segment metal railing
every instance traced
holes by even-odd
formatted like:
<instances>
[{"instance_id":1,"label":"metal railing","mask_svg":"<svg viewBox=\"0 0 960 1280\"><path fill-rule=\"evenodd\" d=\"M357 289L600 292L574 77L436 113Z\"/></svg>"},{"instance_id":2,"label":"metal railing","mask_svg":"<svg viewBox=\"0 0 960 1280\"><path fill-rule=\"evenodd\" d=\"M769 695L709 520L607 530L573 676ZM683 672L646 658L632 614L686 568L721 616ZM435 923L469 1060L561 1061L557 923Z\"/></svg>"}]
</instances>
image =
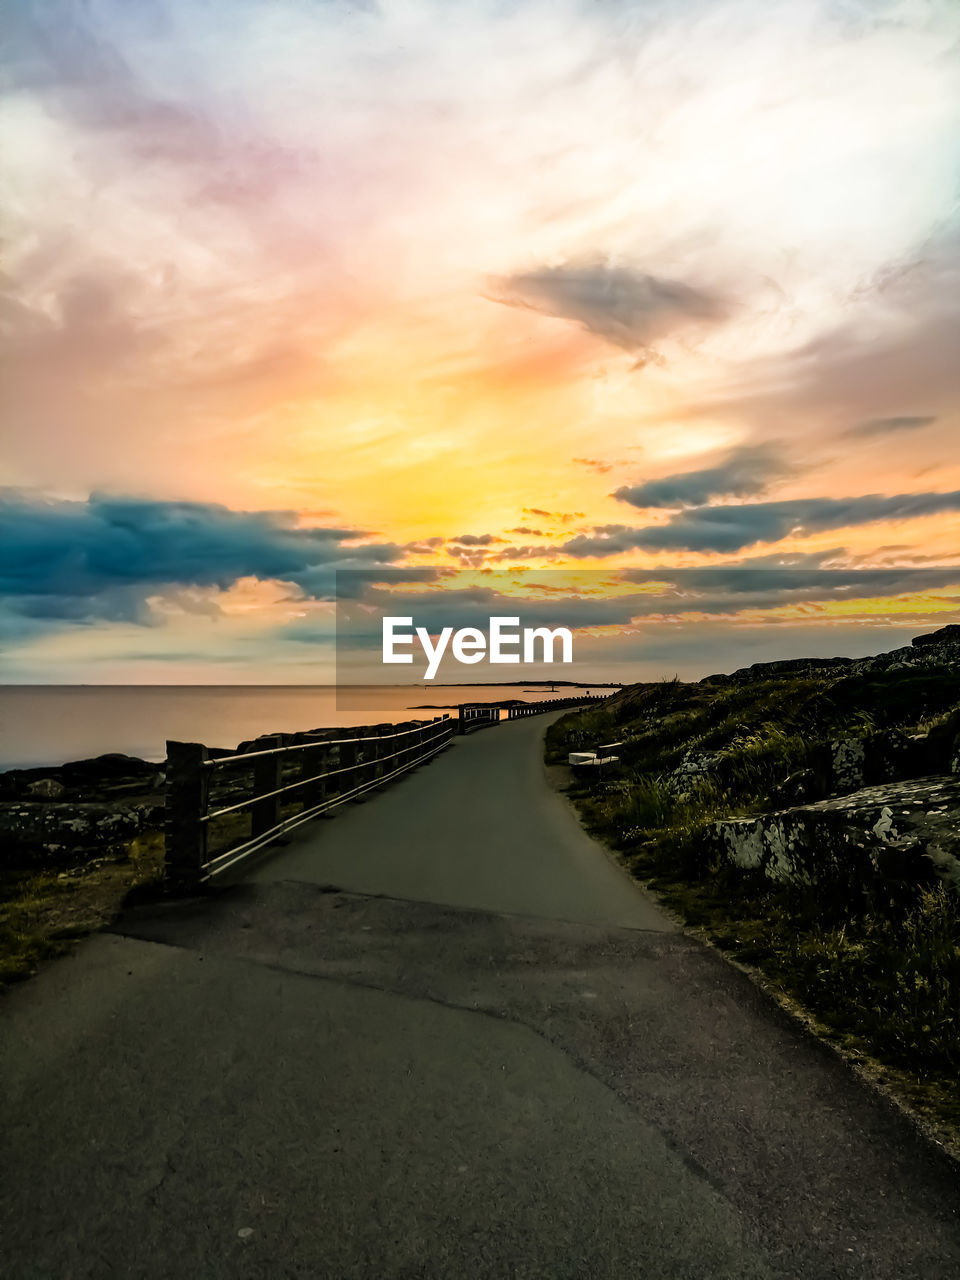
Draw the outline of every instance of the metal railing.
<instances>
[{"instance_id":1,"label":"metal railing","mask_svg":"<svg viewBox=\"0 0 960 1280\"><path fill-rule=\"evenodd\" d=\"M557 710L584 706L605 701L604 695L583 695L541 700L537 702L502 708L498 705L484 704L464 704L458 707L458 717L461 733L469 732L484 725L500 723L502 710L506 711L506 720L514 720Z\"/></svg>"},{"instance_id":2,"label":"metal railing","mask_svg":"<svg viewBox=\"0 0 960 1280\"><path fill-rule=\"evenodd\" d=\"M477 705L464 704L458 707L458 718L459 732L463 734L485 725L496 724L500 722L500 707L481 704Z\"/></svg>"},{"instance_id":3,"label":"metal railing","mask_svg":"<svg viewBox=\"0 0 960 1280\"><path fill-rule=\"evenodd\" d=\"M454 735L501 722L500 706L463 704L456 719L444 715L404 727L384 725L354 729L349 737L338 737L336 729L296 735L297 741L288 744L282 735L275 735L276 745L250 751L218 751L198 743L167 742L165 829L167 878L175 887L190 888L212 879L291 830L396 779L443 750ZM603 694L551 699L506 708L508 720L602 702ZM245 774L239 781L230 782L232 771Z\"/></svg>"},{"instance_id":4,"label":"metal railing","mask_svg":"<svg viewBox=\"0 0 960 1280\"><path fill-rule=\"evenodd\" d=\"M507 708L507 720L514 720L551 711L584 706L600 703L606 700L606 695L585 695L545 700Z\"/></svg>"},{"instance_id":5,"label":"metal railing","mask_svg":"<svg viewBox=\"0 0 960 1280\"><path fill-rule=\"evenodd\" d=\"M446 715L399 730L393 725L355 731L351 737L297 735L306 739L284 746L280 737L274 747L246 752L215 753L202 744L168 741L165 831L168 880L180 887L195 886L217 876L288 831L392 781L433 757L447 746L459 727L457 721ZM229 770L245 771L250 777L232 786L223 777ZM211 831L217 826L228 847L213 853ZM225 801L211 808L211 798Z\"/></svg>"}]
</instances>

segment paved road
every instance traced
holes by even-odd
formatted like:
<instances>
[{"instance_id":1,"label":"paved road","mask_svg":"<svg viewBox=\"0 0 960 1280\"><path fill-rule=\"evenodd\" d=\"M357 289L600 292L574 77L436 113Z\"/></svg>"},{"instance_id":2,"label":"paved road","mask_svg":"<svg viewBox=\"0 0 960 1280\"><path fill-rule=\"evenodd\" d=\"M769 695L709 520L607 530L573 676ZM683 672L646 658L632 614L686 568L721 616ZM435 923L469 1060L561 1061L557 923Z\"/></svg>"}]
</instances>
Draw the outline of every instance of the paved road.
<instances>
[{"instance_id":1,"label":"paved road","mask_svg":"<svg viewBox=\"0 0 960 1280\"><path fill-rule=\"evenodd\" d=\"M532 718L474 732L398 785L362 804L341 811L330 821L298 828L285 851L271 853L257 868L244 870L244 878L265 881L329 882L348 890L481 909L649 929L673 927L630 879L585 833L572 808L548 782L542 760L543 718Z\"/></svg>"},{"instance_id":2,"label":"paved road","mask_svg":"<svg viewBox=\"0 0 960 1280\"><path fill-rule=\"evenodd\" d=\"M940 1280L960 1274L957 1181L951 1169L822 1049L802 1036L737 970L663 921L599 850L583 842L538 769L536 720L477 734L395 789L318 828L213 900L141 910L7 998L3 1012L0 1267L4 1280L31 1278L513 1277L738 1280L848 1277ZM524 850L495 819L514 814L518 787L527 787L552 843L530 822L531 856L549 877L552 918L534 909ZM437 801L448 838L429 857L407 842L409 823L430 831L431 785L458 788L463 807ZM382 857L387 834L411 862L406 872ZM350 892L328 889L334 867Z\"/></svg>"}]
</instances>

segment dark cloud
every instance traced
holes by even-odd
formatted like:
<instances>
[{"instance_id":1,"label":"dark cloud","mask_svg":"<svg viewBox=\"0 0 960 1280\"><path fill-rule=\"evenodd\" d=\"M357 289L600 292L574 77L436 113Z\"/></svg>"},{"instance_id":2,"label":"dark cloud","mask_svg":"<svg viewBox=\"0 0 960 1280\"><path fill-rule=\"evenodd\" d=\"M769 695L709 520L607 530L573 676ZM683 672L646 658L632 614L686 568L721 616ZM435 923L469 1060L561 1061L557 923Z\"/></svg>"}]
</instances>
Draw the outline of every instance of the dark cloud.
<instances>
[{"instance_id":1,"label":"dark cloud","mask_svg":"<svg viewBox=\"0 0 960 1280\"><path fill-rule=\"evenodd\" d=\"M613 527L613 532L600 535L580 535L553 549L575 557L605 556L635 549L732 553L760 543L882 521L911 519L960 509L960 490L944 493L919 493L888 496L872 495L842 499L818 498L723 506L707 506L681 511L663 525L634 528Z\"/></svg>"},{"instance_id":2,"label":"dark cloud","mask_svg":"<svg viewBox=\"0 0 960 1280\"><path fill-rule=\"evenodd\" d=\"M167 587L210 587L226 589L241 578L275 579L296 584L308 597L333 599L336 570L399 560L403 550L390 543L364 543L364 532L347 528L300 527L291 512L243 512L212 504L113 498L95 495L86 501L41 501L13 490L0 497L0 541L5 549L0 577L0 594L21 617L70 620L146 620L148 597Z\"/></svg>"},{"instance_id":3,"label":"dark cloud","mask_svg":"<svg viewBox=\"0 0 960 1280\"><path fill-rule=\"evenodd\" d=\"M381 641L380 617L401 613L435 633L443 626L487 628L490 615L519 616L521 626L618 627L707 614L720 619L744 610L772 610L782 606L897 595L948 588L960 593L960 567L874 569L825 567L842 549L822 553L748 558L731 567L688 569L661 568L614 571L613 578L638 589L620 594L582 594L591 574L566 570L537 571L536 580L528 583L529 596L518 590L513 573L493 572L486 586L464 581L456 571L435 580L427 591L394 593L393 584L408 586L406 570L351 573L354 587L338 612L338 644L344 653L363 650L378 652ZM318 635L314 620L293 622L283 635L304 642ZM611 573L596 571L597 582L609 583ZM712 640L700 649L701 657L709 651Z\"/></svg>"},{"instance_id":4,"label":"dark cloud","mask_svg":"<svg viewBox=\"0 0 960 1280\"><path fill-rule=\"evenodd\" d=\"M443 546L445 541L443 537L436 536L409 542L403 546L403 550L408 553L417 554L428 554Z\"/></svg>"},{"instance_id":5,"label":"dark cloud","mask_svg":"<svg viewBox=\"0 0 960 1280\"><path fill-rule=\"evenodd\" d=\"M481 549L472 549L453 547L448 547L446 553L450 558L456 560L461 567L481 568L490 556L491 552Z\"/></svg>"},{"instance_id":6,"label":"dark cloud","mask_svg":"<svg viewBox=\"0 0 960 1280\"><path fill-rule=\"evenodd\" d=\"M733 451L724 462L713 467L680 473L630 486L622 486L613 493L614 498L640 508L680 507L701 506L715 499L726 497L753 497L765 492L771 481L785 475L789 469L778 451L769 445L743 447Z\"/></svg>"},{"instance_id":7,"label":"dark cloud","mask_svg":"<svg viewBox=\"0 0 960 1280\"><path fill-rule=\"evenodd\" d=\"M504 540L491 534L487 533L482 535L461 535L450 539L451 542L459 544L464 547L486 547Z\"/></svg>"},{"instance_id":8,"label":"dark cloud","mask_svg":"<svg viewBox=\"0 0 960 1280\"><path fill-rule=\"evenodd\" d=\"M742 559L730 565L683 569L623 569L616 574L621 581L641 584L662 579L686 595L706 598L694 607L701 611L716 612L718 608L739 609L793 603L798 595L807 600L851 599L861 592L868 597L887 596L960 585L960 567L923 567L899 566L876 568L847 563L837 567L836 561L847 558L843 547L820 552L761 555Z\"/></svg>"},{"instance_id":9,"label":"dark cloud","mask_svg":"<svg viewBox=\"0 0 960 1280\"><path fill-rule=\"evenodd\" d=\"M937 419L935 415L909 415L875 418L869 419L851 428L843 434L852 437L871 438L900 432L917 430L933 424Z\"/></svg>"},{"instance_id":10,"label":"dark cloud","mask_svg":"<svg viewBox=\"0 0 960 1280\"><path fill-rule=\"evenodd\" d=\"M498 300L509 305L525 307L547 315L575 321L594 334L629 352L641 352L652 343L691 321L720 321L728 313L725 304L713 293L691 285L628 268L597 262L546 267L500 279Z\"/></svg>"}]
</instances>

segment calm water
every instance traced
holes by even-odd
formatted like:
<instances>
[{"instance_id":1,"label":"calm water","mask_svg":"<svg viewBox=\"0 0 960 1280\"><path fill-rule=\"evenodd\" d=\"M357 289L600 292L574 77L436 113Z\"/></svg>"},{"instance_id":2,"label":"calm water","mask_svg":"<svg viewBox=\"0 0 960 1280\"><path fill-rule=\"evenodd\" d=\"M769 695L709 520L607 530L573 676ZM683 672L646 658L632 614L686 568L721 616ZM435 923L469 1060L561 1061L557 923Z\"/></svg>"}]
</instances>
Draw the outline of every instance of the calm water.
<instances>
[{"instance_id":1,"label":"calm water","mask_svg":"<svg viewBox=\"0 0 960 1280\"><path fill-rule=\"evenodd\" d=\"M429 718L442 713L438 710L412 710L417 704L492 700L516 697L528 702L562 695L563 689L553 693L487 686L453 688L355 687L349 691L349 709L338 707L334 688L330 686L0 686L0 769L57 764L117 751L150 760L164 759L166 739L202 742L210 746L233 748L241 741L264 733Z\"/></svg>"}]
</instances>

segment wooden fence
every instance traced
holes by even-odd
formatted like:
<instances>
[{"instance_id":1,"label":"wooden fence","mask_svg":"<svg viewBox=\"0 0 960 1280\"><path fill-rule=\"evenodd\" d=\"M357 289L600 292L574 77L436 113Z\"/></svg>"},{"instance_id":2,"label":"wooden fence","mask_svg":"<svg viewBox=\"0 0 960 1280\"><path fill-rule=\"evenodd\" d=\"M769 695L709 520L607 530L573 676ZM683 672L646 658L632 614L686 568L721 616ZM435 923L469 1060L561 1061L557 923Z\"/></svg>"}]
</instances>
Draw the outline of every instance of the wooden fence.
<instances>
[{"instance_id":1,"label":"wooden fence","mask_svg":"<svg viewBox=\"0 0 960 1280\"><path fill-rule=\"evenodd\" d=\"M583 695L549 699L503 708L506 713L505 718L510 721L559 710L588 706L605 701L605 695ZM463 704L458 707L459 733L464 734L479 728L500 723L502 718L500 706L488 704Z\"/></svg>"},{"instance_id":2,"label":"wooden fence","mask_svg":"<svg viewBox=\"0 0 960 1280\"><path fill-rule=\"evenodd\" d=\"M601 703L606 700L607 695L582 695L546 700L507 708L509 721L547 712L588 706Z\"/></svg>"},{"instance_id":3,"label":"wooden fence","mask_svg":"<svg viewBox=\"0 0 960 1280\"><path fill-rule=\"evenodd\" d=\"M295 735L293 743L278 734L273 745L250 751L222 751L195 743L167 741L165 829L167 879L175 889L188 890L217 877L286 832L398 778L442 751L454 735L501 722L499 706L464 704L455 719L447 715L407 725L381 725L345 731L351 736L337 737L338 729ZM507 720L603 702L603 695L551 699L507 708Z\"/></svg>"},{"instance_id":4,"label":"wooden fence","mask_svg":"<svg viewBox=\"0 0 960 1280\"><path fill-rule=\"evenodd\" d=\"M176 887L188 889L223 873L282 834L403 775L443 750L457 731L459 722L447 715L407 727L387 725L350 731L350 737L298 735L298 742L246 752L222 752L194 743L168 741L165 827L167 879Z\"/></svg>"}]
</instances>

